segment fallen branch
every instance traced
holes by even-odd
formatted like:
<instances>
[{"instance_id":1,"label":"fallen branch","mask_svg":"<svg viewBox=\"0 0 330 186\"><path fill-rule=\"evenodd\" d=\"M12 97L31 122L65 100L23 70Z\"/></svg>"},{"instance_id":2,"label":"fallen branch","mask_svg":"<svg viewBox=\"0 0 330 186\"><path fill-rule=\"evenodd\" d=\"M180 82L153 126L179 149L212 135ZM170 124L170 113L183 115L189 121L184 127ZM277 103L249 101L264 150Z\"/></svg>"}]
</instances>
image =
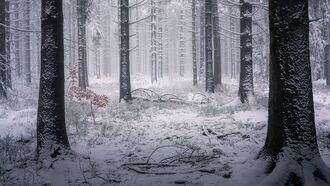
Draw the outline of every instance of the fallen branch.
<instances>
[{"instance_id":1,"label":"fallen branch","mask_svg":"<svg viewBox=\"0 0 330 186\"><path fill-rule=\"evenodd\" d=\"M240 135L243 133L239 132L232 132L234 133L230 133L222 135L218 135L217 137L218 139L222 139L231 135Z\"/></svg>"}]
</instances>

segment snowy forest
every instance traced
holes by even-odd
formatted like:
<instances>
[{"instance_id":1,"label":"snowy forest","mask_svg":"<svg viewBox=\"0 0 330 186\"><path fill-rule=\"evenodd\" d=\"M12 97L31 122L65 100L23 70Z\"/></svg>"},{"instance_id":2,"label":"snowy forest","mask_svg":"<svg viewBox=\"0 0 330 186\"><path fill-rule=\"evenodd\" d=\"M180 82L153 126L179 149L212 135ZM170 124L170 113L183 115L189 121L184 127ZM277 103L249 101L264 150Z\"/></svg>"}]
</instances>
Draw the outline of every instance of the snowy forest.
<instances>
[{"instance_id":1,"label":"snowy forest","mask_svg":"<svg viewBox=\"0 0 330 186\"><path fill-rule=\"evenodd\" d=\"M92 186L96 185L141 186L166 186L177 185L198 186L330 186L330 0L116 0L0 0L0 186Z\"/></svg>"}]
</instances>

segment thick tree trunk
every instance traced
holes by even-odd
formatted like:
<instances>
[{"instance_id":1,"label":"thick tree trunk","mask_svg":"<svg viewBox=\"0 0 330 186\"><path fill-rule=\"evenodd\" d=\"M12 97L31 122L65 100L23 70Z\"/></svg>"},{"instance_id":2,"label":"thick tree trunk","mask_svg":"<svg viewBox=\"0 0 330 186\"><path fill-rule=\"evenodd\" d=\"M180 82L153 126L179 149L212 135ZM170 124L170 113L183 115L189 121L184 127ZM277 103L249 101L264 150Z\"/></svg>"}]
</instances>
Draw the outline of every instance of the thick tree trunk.
<instances>
[{"instance_id":1,"label":"thick tree trunk","mask_svg":"<svg viewBox=\"0 0 330 186\"><path fill-rule=\"evenodd\" d=\"M37 121L37 156L39 160L54 158L65 153L70 148L65 125L65 113L64 90L64 83L65 79L64 74L64 55L63 32L63 23L62 0L42 0L42 6L41 25L42 35L41 64L40 87Z\"/></svg>"},{"instance_id":2,"label":"thick tree trunk","mask_svg":"<svg viewBox=\"0 0 330 186\"><path fill-rule=\"evenodd\" d=\"M212 0L205 0L205 61L206 85L206 91L210 93L214 93L214 86L213 67L213 56L212 37Z\"/></svg>"},{"instance_id":3,"label":"thick tree trunk","mask_svg":"<svg viewBox=\"0 0 330 186\"><path fill-rule=\"evenodd\" d=\"M322 179L330 184L330 171L324 164L321 159L319 154L315 127L313 97L310 62L309 49L309 29L308 6L308 0L303 0L299 1L291 0L284 1L280 0L269 0L270 34L270 84L269 107L269 121L266 141L262 154L272 160L267 171L272 173L262 183L262 185L316 185L316 179Z\"/></svg>"},{"instance_id":4,"label":"thick tree trunk","mask_svg":"<svg viewBox=\"0 0 330 186\"><path fill-rule=\"evenodd\" d=\"M222 82L221 75L221 45L220 28L218 7L218 3L217 0L212 0L213 21L213 35L214 55L213 60L214 58L214 82L215 86L220 86Z\"/></svg>"},{"instance_id":5,"label":"thick tree trunk","mask_svg":"<svg viewBox=\"0 0 330 186\"><path fill-rule=\"evenodd\" d=\"M193 85L196 86L197 84L197 45L196 34L197 30L196 25L196 0L192 0L192 30L193 28L192 35L192 51L193 69Z\"/></svg>"},{"instance_id":6,"label":"thick tree trunk","mask_svg":"<svg viewBox=\"0 0 330 186\"><path fill-rule=\"evenodd\" d=\"M129 39L129 0L120 0L120 28L121 26L120 33L120 102L123 98L125 101L129 101L132 99L131 94L130 73L130 60L129 56L130 52L129 51L130 46Z\"/></svg>"},{"instance_id":7,"label":"thick tree trunk","mask_svg":"<svg viewBox=\"0 0 330 186\"><path fill-rule=\"evenodd\" d=\"M87 41L86 32L87 12L87 0L77 0L77 10L78 22L77 20L78 26L77 24L78 30L78 83L79 87L84 88L88 87L88 83L87 62Z\"/></svg>"},{"instance_id":8,"label":"thick tree trunk","mask_svg":"<svg viewBox=\"0 0 330 186\"><path fill-rule=\"evenodd\" d=\"M249 97L253 95L254 94L253 89L253 74L252 51L252 5L245 0L241 0L240 13L240 18L241 16L240 23L240 54L241 52L240 59L240 74L239 89L239 93L240 99L242 103L248 103L249 101Z\"/></svg>"}]
</instances>

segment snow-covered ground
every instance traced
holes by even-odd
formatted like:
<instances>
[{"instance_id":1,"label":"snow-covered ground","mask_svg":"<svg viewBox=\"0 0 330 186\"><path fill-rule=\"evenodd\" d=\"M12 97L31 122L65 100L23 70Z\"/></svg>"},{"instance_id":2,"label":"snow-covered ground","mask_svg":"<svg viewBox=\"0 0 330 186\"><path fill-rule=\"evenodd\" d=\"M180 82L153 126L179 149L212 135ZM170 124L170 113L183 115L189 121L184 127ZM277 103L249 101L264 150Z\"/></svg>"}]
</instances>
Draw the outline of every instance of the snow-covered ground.
<instances>
[{"instance_id":1,"label":"snow-covered ground","mask_svg":"<svg viewBox=\"0 0 330 186\"><path fill-rule=\"evenodd\" d=\"M0 153L0 185L41 185L47 183L51 185L160 185L173 185L177 184L190 185L254 185L263 179L262 171L264 167L261 162L255 159L265 140L267 125L267 84L257 85L254 103L247 105L238 104L237 97L237 81L226 79L223 87L214 94L204 94L204 84L194 88L190 80L163 81L156 85L151 85L147 78L132 77L132 83L133 89L146 88L154 91L160 96L167 94L171 97L177 96L176 100L185 100L190 102L183 104L168 102L154 102L142 100L135 100L130 104L118 103L118 82L108 79L92 80L91 89L98 93L107 95L110 99L109 106L105 108L91 108L95 114L95 119L91 114L90 104L67 101L66 117L70 141L74 154L65 160L58 160L48 169L39 169L31 159L34 155L37 101L37 89L24 87L13 96L12 103L4 102L0 104L0 148L4 148ZM314 90L315 112L320 151L325 162L330 166L330 90L324 86L324 82L314 82ZM205 104L189 104L202 100L210 101ZM133 95L147 96L137 92ZM156 94L150 97L157 98Z\"/></svg>"}]
</instances>

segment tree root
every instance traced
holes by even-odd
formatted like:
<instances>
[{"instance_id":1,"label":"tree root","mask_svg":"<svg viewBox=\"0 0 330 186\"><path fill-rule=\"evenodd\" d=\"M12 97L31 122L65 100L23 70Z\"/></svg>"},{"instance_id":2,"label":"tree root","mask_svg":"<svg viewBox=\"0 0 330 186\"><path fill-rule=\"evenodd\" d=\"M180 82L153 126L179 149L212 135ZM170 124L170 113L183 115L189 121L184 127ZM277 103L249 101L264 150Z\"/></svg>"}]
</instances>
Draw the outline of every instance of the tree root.
<instances>
[{"instance_id":1,"label":"tree root","mask_svg":"<svg viewBox=\"0 0 330 186\"><path fill-rule=\"evenodd\" d=\"M312 160L306 160L300 161L289 159L283 159L279 160L274 169L258 186L284 186L288 185L301 186L316 186L319 180L321 180L327 184L330 184L330 170L325 164L321 158L315 158Z\"/></svg>"}]
</instances>

